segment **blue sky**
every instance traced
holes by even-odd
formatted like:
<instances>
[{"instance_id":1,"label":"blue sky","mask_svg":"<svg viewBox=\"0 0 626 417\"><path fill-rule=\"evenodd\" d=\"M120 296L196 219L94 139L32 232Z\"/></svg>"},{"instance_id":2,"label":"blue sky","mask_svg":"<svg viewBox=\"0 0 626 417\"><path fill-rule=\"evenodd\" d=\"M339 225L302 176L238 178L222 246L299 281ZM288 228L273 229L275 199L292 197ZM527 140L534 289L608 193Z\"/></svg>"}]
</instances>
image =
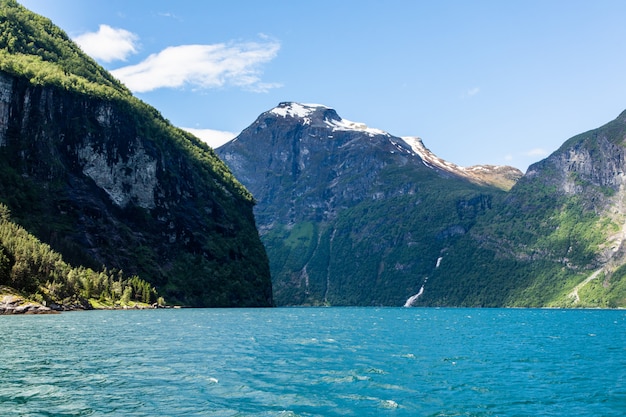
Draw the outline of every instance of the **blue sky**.
<instances>
[{"instance_id":1,"label":"blue sky","mask_svg":"<svg viewBox=\"0 0 626 417\"><path fill-rule=\"evenodd\" d=\"M249 125L263 112L283 101L322 104L336 109L340 116L400 136L419 136L437 156L463 166L479 164L513 165L525 171L528 165L547 156L571 136L601 126L626 109L626 2L621 0L419 1L320 0L310 1L69 0L21 0L25 7L49 18L134 91L138 97L157 108L166 118L179 127L230 132L235 135Z\"/></svg>"}]
</instances>

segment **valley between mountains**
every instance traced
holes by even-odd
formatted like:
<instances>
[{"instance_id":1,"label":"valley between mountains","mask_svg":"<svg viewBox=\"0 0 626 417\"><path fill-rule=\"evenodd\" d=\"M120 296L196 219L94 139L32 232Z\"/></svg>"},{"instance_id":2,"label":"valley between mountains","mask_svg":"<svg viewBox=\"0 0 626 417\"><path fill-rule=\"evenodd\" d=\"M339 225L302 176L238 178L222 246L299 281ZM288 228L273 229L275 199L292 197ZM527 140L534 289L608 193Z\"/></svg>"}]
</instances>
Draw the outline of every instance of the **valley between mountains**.
<instances>
[{"instance_id":1,"label":"valley between mountains","mask_svg":"<svg viewBox=\"0 0 626 417\"><path fill-rule=\"evenodd\" d=\"M0 285L12 306L17 299L62 309L174 305L193 307L267 307L275 305L533 307L626 307L626 111L607 124L571 138L547 158L530 166L525 174L512 167L485 165L464 168L435 156L418 137L401 137L342 118L334 108L286 101L264 112L233 140L214 150L191 134L170 124L157 110L133 96L128 89L78 47L59 27L10 0L0 0Z\"/></svg>"},{"instance_id":2,"label":"valley between mountains","mask_svg":"<svg viewBox=\"0 0 626 417\"><path fill-rule=\"evenodd\" d=\"M623 230L625 114L604 126L571 139L549 157L531 166L525 175L515 168L503 166L461 167L441 159L428 150L420 138L400 138L383 131L342 119L334 109L319 105L284 102L264 113L235 139L215 150L236 176L254 194L257 225L270 259L275 302L280 305L363 305L575 307L586 306L616 307L625 305Z\"/></svg>"}]
</instances>

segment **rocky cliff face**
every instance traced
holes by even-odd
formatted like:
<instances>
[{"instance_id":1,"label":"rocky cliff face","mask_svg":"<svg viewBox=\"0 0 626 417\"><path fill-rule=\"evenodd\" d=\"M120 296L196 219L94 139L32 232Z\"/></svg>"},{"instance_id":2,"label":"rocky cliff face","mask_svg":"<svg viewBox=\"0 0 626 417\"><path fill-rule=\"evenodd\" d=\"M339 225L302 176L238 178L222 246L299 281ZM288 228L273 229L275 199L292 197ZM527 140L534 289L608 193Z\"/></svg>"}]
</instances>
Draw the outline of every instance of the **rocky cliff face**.
<instances>
[{"instance_id":1,"label":"rocky cliff face","mask_svg":"<svg viewBox=\"0 0 626 417\"><path fill-rule=\"evenodd\" d=\"M601 127L576 136L567 141L556 151L546 159L529 167L527 174L520 184L520 189L533 188L539 190L548 188L553 190L554 200L559 201L575 199L578 203L578 210L596 218L604 224L601 228L604 233L603 241L598 247L589 265L579 265L600 267L612 269L626 262L625 250L622 243L626 237L626 111L611 122ZM513 199L518 191L514 190Z\"/></svg>"},{"instance_id":2,"label":"rocky cliff face","mask_svg":"<svg viewBox=\"0 0 626 417\"><path fill-rule=\"evenodd\" d=\"M253 203L247 192L232 177L210 149L192 136L170 126L152 109L120 100L109 100L72 92L51 86L34 86L27 80L0 71L0 197L11 209L15 218L37 236L59 251L73 264L121 269L128 274L137 274L156 285L168 300L194 306L272 306L271 284L266 254L257 234L252 211Z\"/></svg>"},{"instance_id":3,"label":"rocky cliff face","mask_svg":"<svg viewBox=\"0 0 626 417\"><path fill-rule=\"evenodd\" d=\"M390 164L406 165L413 156L409 147L400 138L392 138L389 134L341 119L333 109L315 105L303 105L296 103L282 103L277 107L263 114L237 138L217 151L237 176L253 194L259 203L257 218L261 228L266 228L277 221L291 223L307 218L322 221L336 218L338 208L351 206L361 201L382 198L391 191L377 185L375 180L383 169ZM398 189L390 192L401 194L411 190Z\"/></svg>"},{"instance_id":4,"label":"rocky cliff face","mask_svg":"<svg viewBox=\"0 0 626 417\"><path fill-rule=\"evenodd\" d=\"M477 218L490 208L493 199L504 194L499 190L454 171L428 162L405 140L382 131L342 119L335 110L319 105L283 103L264 113L235 139L216 151L258 201L255 211L257 222L270 258L277 304L401 305L420 288L425 278L437 265L437 260L453 238L468 232Z\"/></svg>"},{"instance_id":5,"label":"rocky cliff face","mask_svg":"<svg viewBox=\"0 0 626 417\"><path fill-rule=\"evenodd\" d=\"M564 143L562 147L543 161L529 167L526 180L532 180L536 177L541 178L545 171L553 171L557 177L541 179L556 186L559 192L571 195L589 190L589 186L598 187L607 187L615 191L621 190L626 180L625 173L626 165L624 147L626 143L626 112L620 115L617 119L597 129L576 136Z\"/></svg>"},{"instance_id":6,"label":"rocky cliff face","mask_svg":"<svg viewBox=\"0 0 626 417\"><path fill-rule=\"evenodd\" d=\"M549 157L530 166L526 174L513 187L499 207L479 221L468 235L463 237L455 247L451 248L443 262L447 265L435 274L418 303L443 304L450 299L450 289L460 285L456 277L463 276L465 282L482 284L472 291L468 290L457 300L467 305L482 303L528 306L591 306L614 307L626 305L626 204L625 176L626 113L622 113L617 119L601 127L571 138ZM497 293L507 295L503 298L492 298ZM485 296L477 297L475 291L483 291ZM456 266L452 270L446 266Z\"/></svg>"}]
</instances>

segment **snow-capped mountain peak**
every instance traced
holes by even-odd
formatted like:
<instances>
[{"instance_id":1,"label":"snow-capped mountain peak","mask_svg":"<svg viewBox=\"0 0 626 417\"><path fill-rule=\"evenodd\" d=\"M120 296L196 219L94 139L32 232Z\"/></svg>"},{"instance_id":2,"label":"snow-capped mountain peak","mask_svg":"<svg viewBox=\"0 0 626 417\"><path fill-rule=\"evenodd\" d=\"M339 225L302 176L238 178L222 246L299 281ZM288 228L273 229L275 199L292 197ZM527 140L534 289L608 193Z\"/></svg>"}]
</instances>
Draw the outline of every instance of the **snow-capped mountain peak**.
<instances>
[{"instance_id":1,"label":"snow-capped mountain peak","mask_svg":"<svg viewBox=\"0 0 626 417\"><path fill-rule=\"evenodd\" d=\"M307 119L311 114L320 109L325 109L323 110L330 109L325 106L317 104L304 104L292 102L282 102L276 107L269 111L276 115L284 117L289 117Z\"/></svg>"},{"instance_id":2,"label":"snow-capped mountain peak","mask_svg":"<svg viewBox=\"0 0 626 417\"><path fill-rule=\"evenodd\" d=\"M271 114L286 118L288 117L301 119L303 124L310 124L314 121L320 122L329 127L334 131L357 131L366 133L370 136L379 135L391 136L386 132L379 129L369 128L365 123L355 122L341 118L334 109L320 104L310 104L291 102L283 102L268 112Z\"/></svg>"}]
</instances>

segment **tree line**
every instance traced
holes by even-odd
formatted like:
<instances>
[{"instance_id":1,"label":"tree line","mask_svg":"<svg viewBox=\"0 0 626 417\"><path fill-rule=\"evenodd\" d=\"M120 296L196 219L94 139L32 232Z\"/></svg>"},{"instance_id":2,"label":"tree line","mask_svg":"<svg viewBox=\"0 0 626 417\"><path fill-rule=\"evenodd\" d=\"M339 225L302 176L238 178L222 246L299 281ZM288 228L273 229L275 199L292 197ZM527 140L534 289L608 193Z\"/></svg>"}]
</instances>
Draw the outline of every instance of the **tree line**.
<instances>
[{"instance_id":1,"label":"tree line","mask_svg":"<svg viewBox=\"0 0 626 417\"><path fill-rule=\"evenodd\" d=\"M90 268L71 266L62 259L61 255L29 233L22 227L12 221L10 211L6 205L0 203L0 284L14 288L35 301L65 305L76 305L89 308L95 304L106 306L118 305L123 306L138 303L152 304L156 302L162 305L164 301L150 284L136 276L126 277L122 270L109 270L105 268L101 271L95 271Z\"/></svg>"}]
</instances>

